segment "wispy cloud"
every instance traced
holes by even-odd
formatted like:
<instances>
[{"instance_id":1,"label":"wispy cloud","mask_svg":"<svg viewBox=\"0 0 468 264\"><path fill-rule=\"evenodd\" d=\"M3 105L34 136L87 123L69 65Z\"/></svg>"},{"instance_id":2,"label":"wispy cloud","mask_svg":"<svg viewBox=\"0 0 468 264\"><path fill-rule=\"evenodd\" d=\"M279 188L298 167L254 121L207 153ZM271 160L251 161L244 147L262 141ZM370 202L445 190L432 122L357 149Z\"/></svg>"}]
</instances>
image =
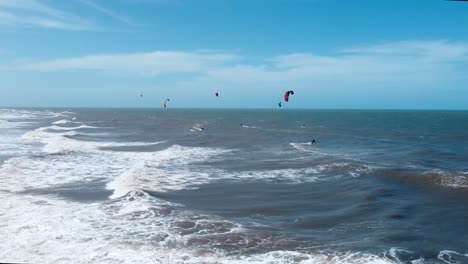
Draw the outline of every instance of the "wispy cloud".
<instances>
[{"instance_id":1,"label":"wispy cloud","mask_svg":"<svg viewBox=\"0 0 468 264\"><path fill-rule=\"evenodd\" d=\"M135 25L135 24L132 20L127 17L120 14L114 11L97 4L94 2L90 0L77 0L81 3L96 10L113 18L129 25Z\"/></svg>"},{"instance_id":2,"label":"wispy cloud","mask_svg":"<svg viewBox=\"0 0 468 264\"><path fill-rule=\"evenodd\" d=\"M198 73L195 80L178 80L182 81L214 81L246 84L251 83L304 83L320 81L347 83L366 82L426 82L449 79L466 78L465 72L461 65L468 63L468 43L455 43L437 40L438 41L415 41L391 42L337 50L334 54L296 53L279 55L263 59L254 64L248 63L243 63L242 57L237 54L212 51L202 52L157 51L147 53L99 55L60 59L26 63L13 66L14 70L41 71L75 71L90 70L129 75L140 75L153 76L166 73Z\"/></svg>"},{"instance_id":3,"label":"wispy cloud","mask_svg":"<svg viewBox=\"0 0 468 264\"><path fill-rule=\"evenodd\" d=\"M0 0L0 24L11 26L19 25L22 26L30 26L53 29L76 30L80 30L95 29L94 25L81 17L68 12L57 9L37 0Z\"/></svg>"},{"instance_id":4,"label":"wispy cloud","mask_svg":"<svg viewBox=\"0 0 468 264\"><path fill-rule=\"evenodd\" d=\"M465 78L465 67L459 67L464 63L468 63L468 43L455 43L437 40L438 41L418 41L388 42L375 45L369 45L356 48L341 49L330 55L310 53L299 53L285 54L265 59L264 63L253 65L240 64L213 69L208 72L208 77L224 81L250 83L280 82L299 82L303 83L321 81L332 83L381 82L425 82L435 80Z\"/></svg>"},{"instance_id":5,"label":"wispy cloud","mask_svg":"<svg viewBox=\"0 0 468 264\"><path fill-rule=\"evenodd\" d=\"M186 52L164 51L154 51L156 52L125 54L98 55L73 58L68 58L23 64L15 66L16 69L34 71L69 71L90 70L133 75L148 76L153 76L168 73L203 73L212 68L221 67L227 63L235 59L236 55L232 54L208 52Z\"/></svg>"},{"instance_id":6,"label":"wispy cloud","mask_svg":"<svg viewBox=\"0 0 468 264\"><path fill-rule=\"evenodd\" d=\"M353 54L370 54L396 56L421 57L432 59L439 60L449 59L447 60L466 60L468 53L468 43L457 43L444 40L438 40L434 41L404 41L384 43L376 44L367 46L341 50L342 53Z\"/></svg>"},{"instance_id":7,"label":"wispy cloud","mask_svg":"<svg viewBox=\"0 0 468 264\"><path fill-rule=\"evenodd\" d=\"M71 30L102 30L108 28L99 23L109 23L108 18L130 26L140 26L145 25L138 23L133 19L112 9L100 4L95 0L76 0L58 1L36 0L0 0L0 26L6 26L13 30L19 27L33 27L50 29ZM159 3L163 3L167 1L173 3L178 0L132 0L125 3L128 5L133 5L137 2ZM89 11L102 15L96 20L86 16L90 12L79 12L76 10L83 11ZM63 5L70 7L68 11L64 10ZM113 4L113 1L108 2Z\"/></svg>"}]
</instances>

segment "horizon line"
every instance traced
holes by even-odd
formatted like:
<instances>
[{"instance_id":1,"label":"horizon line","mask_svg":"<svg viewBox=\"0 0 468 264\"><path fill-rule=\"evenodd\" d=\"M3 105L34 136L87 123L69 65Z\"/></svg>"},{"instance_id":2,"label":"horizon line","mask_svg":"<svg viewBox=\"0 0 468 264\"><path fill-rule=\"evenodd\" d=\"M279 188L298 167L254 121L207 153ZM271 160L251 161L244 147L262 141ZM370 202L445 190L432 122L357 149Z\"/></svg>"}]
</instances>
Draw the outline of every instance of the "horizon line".
<instances>
[{"instance_id":1,"label":"horizon line","mask_svg":"<svg viewBox=\"0 0 468 264\"><path fill-rule=\"evenodd\" d=\"M237 108L233 107L175 107L168 108L158 107L128 107L124 106L118 107L113 106L111 107L107 106L100 107L102 106L0 106L0 109L98 109L102 110L109 109L121 109L162 110L168 111L173 110L278 110L282 111L295 110L314 110L319 111L323 110L336 111L444 111L463 112L468 111L468 109L447 109L439 108L441 109L419 108L281 108L275 107L267 108L259 108L241 107Z\"/></svg>"}]
</instances>

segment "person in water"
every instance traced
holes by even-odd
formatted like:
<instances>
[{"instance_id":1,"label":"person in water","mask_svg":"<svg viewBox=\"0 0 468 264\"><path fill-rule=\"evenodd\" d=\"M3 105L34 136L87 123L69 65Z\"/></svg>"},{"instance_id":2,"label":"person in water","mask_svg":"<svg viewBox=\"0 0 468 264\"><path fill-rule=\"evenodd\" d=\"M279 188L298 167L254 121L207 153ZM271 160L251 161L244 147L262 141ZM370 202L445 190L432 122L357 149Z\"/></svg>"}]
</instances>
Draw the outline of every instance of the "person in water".
<instances>
[{"instance_id":1,"label":"person in water","mask_svg":"<svg viewBox=\"0 0 468 264\"><path fill-rule=\"evenodd\" d=\"M311 142L311 144L314 144L316 141L314 138Z\"/></svg>"}]
</instances>

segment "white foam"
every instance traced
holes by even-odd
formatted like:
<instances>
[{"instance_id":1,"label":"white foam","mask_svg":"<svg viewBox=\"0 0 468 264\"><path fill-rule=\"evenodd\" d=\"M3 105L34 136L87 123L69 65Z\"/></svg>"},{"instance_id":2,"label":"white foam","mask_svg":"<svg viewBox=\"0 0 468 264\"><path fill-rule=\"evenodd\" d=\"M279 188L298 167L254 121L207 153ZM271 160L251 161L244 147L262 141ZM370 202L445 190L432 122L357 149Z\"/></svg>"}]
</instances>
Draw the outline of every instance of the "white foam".
<instances>
[{"instance_id":1,"label":"white foam","mask_svg":"<svg viewBox=\"0 0 468 264\"><path fill-rule=\"evenodd\" d=\"M226 226L228 231L238 230L237 225L213 217L210 221L207 216L193 214L178 210L176 205L171 205L163 201L158 200L140 191L135 191L120 200L109 204L83 204L46 197L7 194L2 196L2 202L0 206L0 234L5 240L0 246L0 260L7 261L33 263L43 262L48 263L63 262L70 263L144 263L151 262L168 263L181 262L196 263L203 261L220 258L214 253L198 257L197 249L185 245L190 239L201 236L196 232L185 234L181 233L181 223L189 223L201 230L216 235L225 233L224 229L212 229L212 225L220 224Z\"/></svg>"},{"instance_id":2,"label":"white foam","mask_svg":"<svg viewBox=\"0 0 468 264\"><path fill-rule=\"evenodd\" d=\"M24 132L24 128L37 124L38 120L56 117L62 114L48 111L35 111L11 109L0 109L0 155L5 156L12 156L33 154L37 147L25 142L20 137Z\"/></svg>"},{"instance_id":3,"label":"white foam","mask_svg":"<svg viewBox=\"0 0 468 264\"><path fill-rule=\"evenodd\" d=\"M188 188L195 185L209 182L212 178L210 173L195 170L189 165L192 163L205 161L212 157L228 151L221 149L199 148L185 147L177 145L173 145L167 149L161 151L149 153L133 153L130 155L136 159L130 168L112 181L106 186L110 190L114 190L113 198L122 196L134 189L141 189L157 191L178 190Z\"/></svg>"},{"instance_id":4,"label":"white foam","mask_svg":"<svg viewBox=\"0 0 468 264\"><path fill-rule=\"evenodd\" d=\"M305 152L313 152L313 150L311 148L312 143L311 142L308 142L304 143L290 143L291 146L296 149Z\"/></svg>"},{"instance_id":5,"label":"white foam","mask_svg":"<svg viewBox=\"0 0 468 264\"><path fill-rule=\"evenodd\" d=\"M20 191L32 189L43 188L81 181L83 182L92 181L99 179L106 180L110 177L116 177L125 170L124 164L128 164L124 158L111 160L104 155L80 155L76 156L70 155L56 155L54 156L36 156L28 157L26 156L13 158L6 161L0 169L0 176L2 180L0 183L0 189L11 191Z\"/></svg>"},{"instance_id":6,"label":"white foam","mask_svg":"<svg viewBox=\"0 0 468 264\"><path fill-rule=\"evenodd\" d=\"M350 176L356 177L371 170L370 168L364 165L357 165L347 162L334 162L326 164L318 165L312 167L269 170L249 171L244 171L235 173L229 172L217 172L217 177L220 178L244 180L250 180L279 181L292 184L296 184L310 182L314 182L320 180L329 180L332 178L340 177L349 175Z\"/></svg>"},{"instance_id":7,"label":"white foam","mask_svg":"<svg viewBox=\"0 0 468 264\"><path fill-rule=\"evenodd\" d=\"M18 121L0 120L0 129L9 129L18 128L22 128L36 124L36 122Z\"/></svg>"},{"instance_id":8,"label":"white foam","mask_svg":"<svg viewBox=\"0 0 468 264\"><path fill-rule=\"evenodd\" d=\"M458 175L449 175L441 179L441 184L444 186L455 188L468 188L468 176L466 175L460 174Z\"/></svg>"},{"instance_id":9,"label":"white foam","mask_svg":"<svg viewBox=\"0 0 468 264\"><path fill-rule=\"evenodd\" d=\"M421 264L425 262L423 261L425 261L423 257L420 257L416 259L410 260L410 263L408 259L404 261L400 260L400 255L414 255L414 252L401 248L396 247L392 247L391 249L384 253L384 257L387 259L388 259L397 263L402 263Z\"/></svg>"},{"instance_id":10,"label":"white foam","mask_svg":"<svg viewBox=\"0 0 468 264\"><path fill-rule=\"evenodd\" d=\"M443 186L453 188L468 188L468 173L464 172L449 172L451 173L441 170L436 169L438 170L432 170L425 173L425 175L436 175L436 179L437 183Z\"/></svg>"},{"instance_id":11,"label":"white foam","mask_svg":"<svg viewBox=\"0 0 468 264\"><path fill-rule=\"evenodd\" d=\"M65 137L66 136L72 136L76 134L75 130L64 133L51 133L43 131L39 129L25 133L22 137L23 139L28 140L32 142L39 142L44 144L43 151L47 153L54 154L70 152L75 151L90 151L94 150L98 148L98 146L92 142L79 141Z\"/></svg>"},{"instance_id":12,"label":"white foam","mask_svg":"<svg viewBox=\"0 0 468 264\"><path fill-rule=\"evenodd\" d=\"M330 253L317 253L315 254L303 253L292 251L275 251L262 254L254 255L252 256L240 257L239 260L231 261L228 260L226 263L275 263L294 264L298 263L305 264L314 264L318 263L329 264L346 264L350 263L355 264L395 264L395 262L389 260L375 255L357 252L355 253L351 252L345 253L336 252Z\"/></svg>"},{"instance_id":13,"label":"white foam","mask_svg":"<svg viewBox=\"0 0 468 264\"><path fill-rule=\"evenodd\" d=\"M0 156L13 156L26 155L34 153L38 148L34 146L23 141L20 136L24 132L20 131L15 131L11 129L7 133L3 133L0 129Z\"/></svg>"},{"instance_id":14,"label":"white foam","mask_svg":"<svg viewBox=\"0 0 468 264\"><path fill-rule=\"evenodd\" d=\"M11 119L20 120L40 118L55 118L63 116L67 116L66 115L65 113L58 113L46 110L40 111L42 110L36 110L38 111L33 110L11 109L0 109L0 119L7 120Z\"/></svg>"},{"instance_id":15,"label":"white foam","mask_svg":"<svg viewBox=\"0 0 468 264\"><path fill-rule=\"evenodd\" d=\"M104 142L82 141L65 137L68 136L72 136L77 135L77 131L70 131L63 133L54 133L43 131L45 130L41 128L25 133L22 137L23 139L28 140L34 142L40 142L44 144L43 151L50 154L54 154L74 152L86 152L97 151L103 148L122 147L140 147L160 144L166 141L154 142Z\"/></svg>"},{"instance_id":16,"label":"white foam","mask_svg":"<svg viewBox=\"0 0 468 264\"><path fill-rule=\"evenodd\" d=\"M57 155L25 156L13 158L5 161L0 170L0 189L12 191L19 191L37 188L45 188L58 185L81 181L95 181L93 180L110 181L116 178L131 168L147 155L151 158L151 154L136 152L102 151L98 148L105 146L139 146L140 143L145 145L148 143L136 142L119 143L109 142L102 142L98 143L88 142L84 142L66 138L61 135L56 135L55 137L47 138L51 133L40 131L35 131L28 136L34 139L34 136L47 143L43 148L46 153L55 154L67 154L65 155ZM68 133L75 133L72 130ZM45 137L41 134L45 132Z\"/></svg>"},{"instance_id":17,"label":"white foam","mask_svg":"<svg viewBox=\"0 0 468 264\"><path fill-rule=\"evenodd\" d=\"M0 109L0 129L22 128L26 126L32 125L36 123L33 119L40 117L38 115L43 113L23 110L9 109Z\"/></svg>"},{"instance_id":18,"label":"white foam","mask_svg":"<svg viewBox=\"0 0 468 264\"><path fill-rule=\"evenodd\" d=\"M0 109L0 134L2 129L20 129L32 126L38 123L38 119L39 120L54 118L61 116L66 116L62 113L57 113L49 111L34 111L30 110L8 109Z\"/></svg>"},{"instance_id":19,"label":"white foam","mask_svg":"<svg viewBox=\"0 0 468 264\"><path fill-rule=\"evenodd\" d=\"M341 153L333 153L326 151L318 146L317 147L315 143L310 142L296 143L291 142L290 145L295 149L301 152L308 153L319 156L329 156L346 158L350 159L349 155L348 155Z\"/></svg>"},{"instance_id":20,"label":"white foam","mask_svg":"<svg viewBox=\"0 0 468 264\"><path fill-rule=\"evenodd\" d=\"M52 124L56 125L63 124L72 123L72 121L63 119L61 120L59 120L52 123Z\"/></svg>"},{"instance_id":21,"label":"white foam","mask_svg":"<svg viewBox=\"0 0 468 264\"><path fill-rule=\"evenodd\" d=\"M455 251L447 250L441 250L438 255L438 259L448 264L455 264L464 263L468 262L468 254L460 253Z\"/></svg>"},{"instance_id":22,"label":"white foam","mask_svg":"<svg viewBox=\"0 0 468 264\"><path fill-rule=\"evenodd\" d=\"M236 264L245 263L309 263L344 264L388 264L393 262L385 258L370 254L355 252L301 252L276 250L261 254L235 256L215 247L220 243L244 249L246 241L253 241L258 239L254 232L234 223L212 216L201 215L186 211L182 207L159 200L142 191L134 190L124 197L111 203L79 203L47 197L2 193L2 203L0 203L0 231L3 241L0 245L0 259L7 262L44 263L228 263ZM276 244L280 238L265 236L257 243L261 245Z\"/></svg>"},{"instance_id":23,"label":"white foam","mask_svg":"<svg viewBox=\"0 0 468 264\"><path fill-rule=\"evenodd\" d=\"M48 143L44 148L45 152L55 154L59 153L64 155L21 157L13 158L6 161L0 169L1 180L0 188L12 191L18 191L36 188L44 188L71 182L101 180L109 182L107 187L115 191L113 197L122 196L134 189L143 189L159 191L189 188L193 185L210 182L214 175L192 169L191 163L205 160L224 151L215 149L174 146L160 152L134 152L102 151L96 147L109 146L134 146L140 144L135 142L125 143L101 143L83 142L60 137L47 139ZM64 152L64 151L79 149L80 153ZM43 136L38 137L44 140Z\"/></svg>"},{"instance_id":24,"label":"white foam","mask_svg":"<svg viewBox=\"0 0 468 264\"><path fill-rule=\"evenodd\" d=\"M55 125L51 126L43 127L36 129L41 131L50 130L77 130L86 128L89 129L98 129L99 127L85 125L81 125L74 127L65 127Z\"/></svg>"},{"instance_id":25,"label":"white foam","mask_svg":"<svg viewBox=\"0 0 468 264\"><path fill-rule=\"evenodd\" d=\"M317 168L303 168L299 169L282 169L272 170L250 171L245 171L236 173L224 172L221 175L228 179L249 180L247 179L258 181L256 180L275 181L285 181L289 183L297 183L312 182L318 180L320 175L321 169Z\"/></svg>"},{"instance_id":26,"label":"white foam","mask_svg":"<svg viewBox=\"0 0 468 264\"><path fill-rule=\"evenodd\" d=\"M187 147L174 145L162 151L147 153L127 153L132 161L128 169L108 183L106 188L114 191L112 198L120 197L135 189L140 189L163 192L171 190L193 189L200 185L219 180L234 180L243 181L247 180L258 181L269 181L274 182L281 181L292 184L308 182L313 182L322 179L330 180L330 175L323 179L322 175L328 175L335 170L339 170L341 173L336 173L336 177L340 177L346 173L340 171L344 168L348 168L347 173L352 176L359 173L369 168L357 166L344 162L338 162L312 167L292 169L263 170L255 171L242 171L238 172L226 171L216 168L197 165L197 163L212 160L220 155L233 151L234 150L219 149L196 147Z\"/></svg>"}]
</instances>

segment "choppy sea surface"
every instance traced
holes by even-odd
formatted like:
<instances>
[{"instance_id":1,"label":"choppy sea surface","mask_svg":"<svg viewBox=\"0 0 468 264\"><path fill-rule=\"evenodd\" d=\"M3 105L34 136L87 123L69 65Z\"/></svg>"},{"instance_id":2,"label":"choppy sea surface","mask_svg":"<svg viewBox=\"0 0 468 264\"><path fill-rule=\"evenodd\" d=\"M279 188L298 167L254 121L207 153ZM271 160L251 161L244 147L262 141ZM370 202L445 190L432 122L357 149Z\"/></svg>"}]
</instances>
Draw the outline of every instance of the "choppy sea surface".
<instances>
[{"instance_id":1,"label":"choppy sea surface","mask_svg":"<svg viewBox=\"0 0 468 264\"><path fill-rule=\"evenodd\" d=\"M468 112L439 111L226 110L166 109L0 109L0 262L41 263L375 263L468 263Z\"/></svg>"}]
</instances>

